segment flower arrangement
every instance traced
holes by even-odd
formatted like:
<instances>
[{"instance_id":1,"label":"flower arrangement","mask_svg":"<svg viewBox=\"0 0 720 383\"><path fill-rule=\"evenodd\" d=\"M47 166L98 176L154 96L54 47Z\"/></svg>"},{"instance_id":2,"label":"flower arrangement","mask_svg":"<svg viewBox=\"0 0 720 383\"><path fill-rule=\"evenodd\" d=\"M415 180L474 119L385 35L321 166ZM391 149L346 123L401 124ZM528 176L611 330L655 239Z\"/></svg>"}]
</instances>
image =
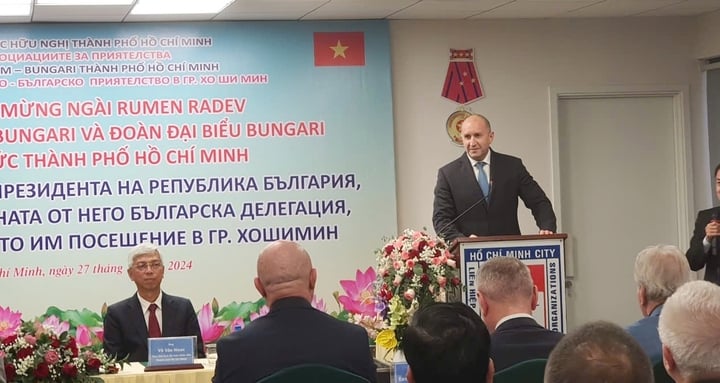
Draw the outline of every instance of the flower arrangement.
<instances>
[{"instance_id":1,"label":"flower arrangement","mask_svg":"<svg viewBox=\"0 0 720 383\"><path fill-rule=\"evenodd\" d=\"M117 361L104 353L101 349L101 341L85 324L71 329L71 324L53 315L33 321L21 322L20 313L0 307L0 354L4 359L4 369L8 382L84 382L103 381L93 375L117 372ZM72 330L76 336L71 335Z\"/></svg>"},{"instance_id":2,"label":"flower arrangement","mask_svg":"<svg viewBox=\"0 0 720 383\"><path fill-rule=\"evenodd\" d=\"M370 336L375 339L375 343L391 352L398 348L402 342L403 332L410 322L413 314L420 308L433 302L446 300L446 288L460 286L460 280L457 273L457 265L444 240L431 237L425 232L406 229L401 235L388 241L385 246L376 251L377 270L370 268L364 272L357 271L355 281L347 280L339 282L347 295L337 295L337 299L342 308L348 312L348 320L366 328Z\"/></svg>"}]
</instances>

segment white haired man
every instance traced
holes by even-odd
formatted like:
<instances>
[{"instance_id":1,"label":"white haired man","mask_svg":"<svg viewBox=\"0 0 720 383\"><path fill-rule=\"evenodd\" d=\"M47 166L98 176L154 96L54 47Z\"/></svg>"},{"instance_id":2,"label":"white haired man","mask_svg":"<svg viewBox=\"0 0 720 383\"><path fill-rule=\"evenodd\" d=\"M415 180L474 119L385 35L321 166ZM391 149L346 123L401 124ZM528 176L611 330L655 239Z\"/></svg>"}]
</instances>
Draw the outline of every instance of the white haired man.
<instances>
[{"instance_id":1,"label":"white haired man","mask_svg":"<svg viewBox=\"0 0 720 383\"><path fill-rule=\"evenodd\" d=\"M665 301L682 285L690 280L691 271L686 257L676 246L668 245L654 245L643 249L636 257L634 268L634 278L637 285L637 299L643 318L629 326L627 330L639 343L650 359L653 365L662 361L662 348L658 332L658 321Z\"/></svg>"},{"instance_id":2,"label":"white haired man","mask_svg":"<svg viewBox=\"0 0 720 383\"><path fill-rule=\"evenodd\" d=\"M164 263L158 247L149 243L143 243L132 248L128 256L128 275L137 287L137 292L129 298L109 306L104 319L104 350L110 355L120 358L126 358L130 362L138 361L143 362L148 360L148 338L163 337L196 336L198 357L204 357L204 348L197 316L190 300L164 293L161 289L161 283L164 276Z\"/></svg>"},{"instance_id":3,"label":"white haired man","mask_svg":"<svg viewBox=\"0 0 720 383\"><path fill-rule=\"evenodd\" d=\"M692 281L681 286L666 302L659 320L659 333L662 344L663 362L668 374L678 383L720 382L720 286L706 281Z\"/></svg>"}]
</instances>

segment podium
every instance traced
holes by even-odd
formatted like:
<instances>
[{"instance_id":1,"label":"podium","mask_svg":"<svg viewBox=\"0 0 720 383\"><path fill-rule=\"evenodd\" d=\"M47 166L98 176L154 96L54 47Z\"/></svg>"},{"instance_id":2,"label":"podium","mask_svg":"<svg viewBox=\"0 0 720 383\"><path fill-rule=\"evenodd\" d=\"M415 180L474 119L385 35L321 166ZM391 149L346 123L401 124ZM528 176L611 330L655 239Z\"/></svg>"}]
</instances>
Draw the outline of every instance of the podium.
<instances>
[{"instance_id":1,"label":"podium","mask_svg":"<svg viewBox=\"0 0 720 383\"><path fill-rule=\"evenodd\" d=\"M477 295L477 274L483 263L492 258L502 256L511 256L520 260L528 266L534 282L538 289L538 306L532 314L538 323L551 330L565 333L567 324L566 307L565 272L565 255L564 244L567 234L553 234L551 235L526 235L490 236L471 238L459 238L453 242L449 250L456 257L463 287L462 291L456 290L450 300L461 301L471 307L480 315L480 311Z\"/></svg>"}]
</instances>

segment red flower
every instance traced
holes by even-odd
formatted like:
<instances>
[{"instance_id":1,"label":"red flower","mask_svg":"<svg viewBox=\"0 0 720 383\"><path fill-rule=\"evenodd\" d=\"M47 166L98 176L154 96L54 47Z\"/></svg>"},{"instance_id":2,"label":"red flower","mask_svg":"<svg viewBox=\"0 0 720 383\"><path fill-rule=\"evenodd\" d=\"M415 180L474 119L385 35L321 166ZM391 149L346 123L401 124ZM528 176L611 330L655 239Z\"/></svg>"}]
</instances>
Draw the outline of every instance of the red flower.
<instances>
[{"instance_id":1,"label":"red flower","mask_svg":"<svg viewBox=\"0 0 720 383\"><path fill-rule=\"evenodd\" d=\"M423 240L418 244L417 248L419 252L423 252L423 251L428 245L427 241Z\"/></svg>"},{"instance_id":2,"label":"red flower","mask_svg":"<svg viewBox=\"0 0 720 383\"><path fill-rule=\"evenodd\" d=\"M79 353L75 340L73 337L69 337L68 340L68 344L66 347L67 350L71 351L73 357L77 357Z\"/></svg>"},{"instance_id":3,"label":"red flower","mask_svg":"<svg viewBox=\"0 0 720 383\"><path fill-rule=\"evenodd\" d=\"M62 375L69 377L76 377L78 373L78 369L77 368L74 364L68 363L62 366Z\"/></svg>"},{"instance_id":4,"label":"red flower","mask_svg":"<svg viewBox=\"0 0 720 383\"><path fill-rule=\"evenodd\" d=\"M408 254L410 259L414 259L418 258L419 254L418 250L412 249L408 251Z\"/></svg>"},{"instance_id":5,"label":"red flower","mask_svg":"<svg viewBox=\"0 0 720 383\"><path fill-rule=\"evenodd\" d=\"M101 365L101 361L97 358L91 358L87 360L86 366L88 371L98 371Z\"/></svg>"},{"instance_id":6,"label":"red flower","mask_svg":"<svg viewBox=\"0 0 720 383\"><path fill-rule=\"evenodd\" d=\"M10 335L2 340L3 345L8 346L12 344L16 341L17 337L17 335Z\"/></svg>"},{"instance_id":7,"label":"red flower","mask_svg":"<svg viewBox=\"0 0 720 383\"><path fill-rule=\"evenodd\" d=\"M414 275L414 273L412 269L410 269L408 270L404 273L404 276L407 278L412 278Z\"/></svg>"},{"instance_id":8,"label":"red flower","mask_svg":"<svg viewBox=\"0 0 720 383\"><path fill-rule=\"evenodd\" d=\"M454 286L456 286L460 285L460 279L457 277L453 277L451 280L451 284Z\"/></svg>"},{"instance_id":9,"label":"red flower","mask_svg":"<svg viewBox=\"0 0 720 383\"><path fill-rule=\"evenodd\" d=\"M32 355L34 350L33 349L32 347L25 347L17 351L17 358L19 359L23 359L28 357Z\"/></svg>"},{"instance_id":10,"label":"red flower","mask_svg":"<svg viewBox=\"0 0 720 383\"><path fill-rule=\"evenodd\" d=\"M427 274L423 274L420 280L420 282L424 285L426 285L430 283L430 279L428 275Z\"/></svg>"},{"instance_id":11,"label":"red flower","mask_svg":"<svg viewBox=\"0 0 720 383\"><path fill-rule=\"evenodd\" d=\"M59 348L61 344L61 342L56 338L54 336L51 342L51 346L54 348Z\"/></svg>"},{"instance_id":12,"label":"red flower","mask_svg":"<svg viewBox=\"0 0 720 383\"><path fill-rule=\"evenodd\" d=\"M394 249L394 246L391 244L385 245L384 252L386 256L392 253Z\"/></svg>"},{"instance_id":13,"label":"red flower","mask_svg":"<svg viewBox=\"0 0 720 383\"><path fill-rule=\"evenodd\" d=\"M16 372L15 368L13 364L7 363L4 367L6 377L8 381L13 381L16 377Z\"/></svg>"},{"instance_id":14,"label":"red flower","mask_svg":"<svg viewBox=\"0 0 720 383\"><path fill-rule=\"evenodd\" d=\"M43 379L47 378L50 374L50 371L48 366L46 362L42 362L36 366L34 373L34 376L39 379Z\"/></svg>"}]
</instances>

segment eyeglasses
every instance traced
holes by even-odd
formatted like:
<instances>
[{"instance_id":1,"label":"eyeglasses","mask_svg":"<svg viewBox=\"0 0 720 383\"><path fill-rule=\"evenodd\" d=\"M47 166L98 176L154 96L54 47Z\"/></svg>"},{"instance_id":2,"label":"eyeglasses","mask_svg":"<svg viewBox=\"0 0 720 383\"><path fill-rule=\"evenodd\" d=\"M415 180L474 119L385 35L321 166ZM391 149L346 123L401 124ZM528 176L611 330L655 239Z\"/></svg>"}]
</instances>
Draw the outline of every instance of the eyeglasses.
<instances>
[{"instance_id":1,"label":"eyeglasses","mask_svg":"<svg viewBox=\"0 0 720 383\"><path fill-rule=\"evenodd\" d=\"M164 266L161 262L153 262L151 263L141 262L136 264L135 265L134 263L133 268L143 271L149 268L150 270L155 271L156 271Z\"/></svg>"}]
</instances>

